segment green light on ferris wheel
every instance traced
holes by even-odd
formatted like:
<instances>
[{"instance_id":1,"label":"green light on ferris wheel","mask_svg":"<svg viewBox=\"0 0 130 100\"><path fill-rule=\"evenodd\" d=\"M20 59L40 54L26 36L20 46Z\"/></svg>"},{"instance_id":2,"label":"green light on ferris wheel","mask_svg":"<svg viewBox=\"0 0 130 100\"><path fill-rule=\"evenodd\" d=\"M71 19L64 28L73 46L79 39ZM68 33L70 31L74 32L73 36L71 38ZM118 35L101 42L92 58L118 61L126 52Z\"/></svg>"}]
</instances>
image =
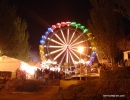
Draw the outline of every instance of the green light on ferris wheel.
<instances>
[{"instance_id":1,"label":"green light on ferris wheel","mask_svg":"<svg viewBox=\"0 0 130 100\"><path fill-rule=\"evenodd\" d=\"M76 22L71 22L71 26L75 27L76 26Z\"/></svg>"},{"instance_id":2,"label":"green light on ferris wheel","mask_svg":"<svg viewBox=\"0 0 130 100\"><path fill-rule=\"evenodd\" d=\"M88 29L84 29L83 32L84 33L88 32Z\"/></svg>"},{"instance_id":3,"label":"green light on ferris wheel","mask_svg":"<svg viewBox=\"0 0 130 100\"><path fill-rule=\"evenodd\" d=\"M85 26L80 26L80 29L83 30L85 29Z\"/></svg>"},{"instance_id":4,"label":"green light on ferris wheel","mask_svg":"<svg viewBox=\"0 0 130 100\"><path fill-rule=\"evenodd\" d=\"M75 27L79 27L78 28L82 25L79 23L75 25L77 26Z\"/></svg>"},{"instance_id":5,"label":"green light on ferris wheel","mask_svg":"<svg viewBox=\"0 0 130 100\"><path fill-rule=\"evenodd\" d=\"M89 32L87 31L89 30L84 27L86 26L81 26L81 24L79 22L78 24L75 22L71 22L71 26L79 28L83 31L83 33Z\"/></svg>"}]
</instances>

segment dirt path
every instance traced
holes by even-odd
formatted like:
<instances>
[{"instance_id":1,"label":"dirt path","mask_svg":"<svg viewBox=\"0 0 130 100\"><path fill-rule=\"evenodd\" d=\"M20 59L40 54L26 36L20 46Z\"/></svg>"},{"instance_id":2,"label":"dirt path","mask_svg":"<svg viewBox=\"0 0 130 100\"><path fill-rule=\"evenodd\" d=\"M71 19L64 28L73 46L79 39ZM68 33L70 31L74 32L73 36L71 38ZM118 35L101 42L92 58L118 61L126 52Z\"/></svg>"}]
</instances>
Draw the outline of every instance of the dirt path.
<instances>
[{"instance_id":1,"label":"dirt path","mask_svg":"<svg viewBox=\"0 0 130 100\"><path fill-rule=\"evenodd\" d=\"M4 90L0 91L0 100L50 100L53 95L58 92L58 91L60 87L58 86L43 86L43 88L39 91L35 93L21 92L23 93L14 92L10 92L6 90Z\"/></svg>"}]
</instances>

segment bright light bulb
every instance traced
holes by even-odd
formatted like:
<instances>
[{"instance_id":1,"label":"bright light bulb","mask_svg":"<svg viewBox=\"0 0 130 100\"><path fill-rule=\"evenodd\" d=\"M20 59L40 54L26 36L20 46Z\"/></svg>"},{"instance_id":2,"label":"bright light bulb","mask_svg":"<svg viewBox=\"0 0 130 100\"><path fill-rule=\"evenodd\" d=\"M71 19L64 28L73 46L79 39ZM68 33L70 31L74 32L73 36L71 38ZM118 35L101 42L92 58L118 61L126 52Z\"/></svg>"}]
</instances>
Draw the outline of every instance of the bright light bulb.
<instances>
[{"instance_id":1,"label":"bright light bulb","mask_svg":"<svg viewBox=\"0 0 130 100\"><path fill-rule=\"evenodd\" d=\"M82 46L78 47L78 50L81 54L83 52L84 48L85 47L80 47Z\"/></svg>"}]
</instances>

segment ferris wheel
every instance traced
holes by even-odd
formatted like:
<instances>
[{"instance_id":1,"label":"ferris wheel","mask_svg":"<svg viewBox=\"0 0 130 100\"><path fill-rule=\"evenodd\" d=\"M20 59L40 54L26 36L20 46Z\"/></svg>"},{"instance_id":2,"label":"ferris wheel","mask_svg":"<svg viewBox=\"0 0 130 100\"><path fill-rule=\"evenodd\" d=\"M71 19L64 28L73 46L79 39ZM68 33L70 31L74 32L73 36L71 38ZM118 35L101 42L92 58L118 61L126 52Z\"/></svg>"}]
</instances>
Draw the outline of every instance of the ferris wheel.
<instances>
[{"instance_id":1,"label":"ferris wheel","mask_svg":"<svg viewBox=\"0 0 130 100\"><path fill-rule=\"evenodd\" d=\"M52 61L56 61L59 66L62 64L67 63L71 64L75 62L75 61L79 61L82 57L82 59L86 58L90 60L90 63L93 57L91 56L97 54L94 51L92 55L92 50L93 52L89 38L87 34L89 34L89 33L88 29L83 26L79 23L73 22L62 22L60 23L55 24L57 25L52 25L52 27L47 29L49 30L47 31L46 31L44 35L43 34L40 41L43 51L39 51L42 52L42 58L45 57L43 58L47 60L50 59ZM78 51L78 48L81 47L84 49L83 52Z\"/></svg>"}]
</instances>

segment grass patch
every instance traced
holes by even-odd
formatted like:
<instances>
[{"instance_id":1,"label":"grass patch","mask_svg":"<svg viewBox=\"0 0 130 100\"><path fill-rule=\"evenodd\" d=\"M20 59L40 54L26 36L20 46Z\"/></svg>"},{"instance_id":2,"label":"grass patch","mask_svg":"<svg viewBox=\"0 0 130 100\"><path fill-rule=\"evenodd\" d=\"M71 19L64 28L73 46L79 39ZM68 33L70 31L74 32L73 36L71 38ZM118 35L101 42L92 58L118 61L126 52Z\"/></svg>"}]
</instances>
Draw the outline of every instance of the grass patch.
<instances>
[{"instance_id":1,"label":"grass patch","mask_svg":"<svg viewBox=\"0 0 130 100\"><path fill-rule=\"evenodd\" d=\"M130 87L129 82L130 84L130 79L128 78L129 74L128 71L129 73L128 69L124 68L126 69L120 69L112 71L107 72L105 73L104 71L104 76L100 77L102 78L96 79L88 80L78 84L73 84L68 87L68 88L61 91L54 95L51 100L106 100L108 99L106 98L102 96L105 95L124 95L125 97L108 98L109 99L114 100L130 100Z\"/></svg>"},{"instance_id":2,"label":"grass patch","mask_svg":"<svg viewBox=\"0 0 130 100\"><path fill-rule=\"evenodd\" d=\"M39 85L40 84L36 81L32 80L27 80L27 81L15 87L15 92L35 92L37 89Z\"/></svg>"}]
</instances>

